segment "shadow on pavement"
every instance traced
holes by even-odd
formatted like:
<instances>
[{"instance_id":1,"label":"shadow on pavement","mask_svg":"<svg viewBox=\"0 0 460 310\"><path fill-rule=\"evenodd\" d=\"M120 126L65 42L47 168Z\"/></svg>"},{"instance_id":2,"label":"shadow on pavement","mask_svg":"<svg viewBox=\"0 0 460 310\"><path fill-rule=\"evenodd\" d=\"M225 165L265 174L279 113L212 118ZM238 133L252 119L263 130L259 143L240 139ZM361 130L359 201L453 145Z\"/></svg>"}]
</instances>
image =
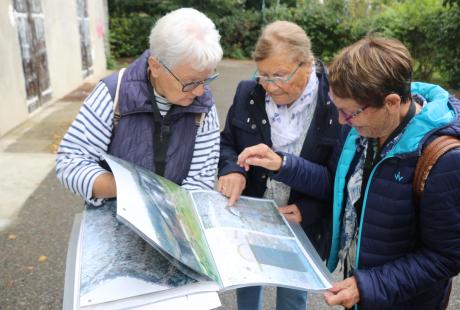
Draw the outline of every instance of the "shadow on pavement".
<instances>
[{"instance_id":1,"label":"shadow on pavement","mask_svg":"<svg viewBox=\"0 0 460 310\"><path fill-rule=\"evenodd\" d=\"M31 196L27 200L22 208L16 221L6 229L0 232L0 247L2 251L0 258L1 271L0 276L0 309L62 309L62 303L67 245L75 213L81 212L83 205L83 201L63 188L58 182L53 168Z\"/></svg>"}]
</instances>

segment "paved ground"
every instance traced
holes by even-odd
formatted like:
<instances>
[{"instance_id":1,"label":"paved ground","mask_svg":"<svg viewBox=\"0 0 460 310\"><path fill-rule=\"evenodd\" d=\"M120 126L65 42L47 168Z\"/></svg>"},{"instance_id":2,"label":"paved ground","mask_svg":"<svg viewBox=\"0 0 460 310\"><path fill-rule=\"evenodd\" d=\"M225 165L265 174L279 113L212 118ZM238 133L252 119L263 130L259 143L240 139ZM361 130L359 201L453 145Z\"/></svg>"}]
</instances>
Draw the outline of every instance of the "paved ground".
<instances>
[{"instance_id":1,"label":"paved ground","mask_svg":"<svg viewBox=\"0 0 460 310\"><path fill-rule=\"evenodd\" d=\"M82 200L68 192L57 182L54 172L54 154L59 140L79 109L82 99L89 93L97 78L93 78L84 83L81 87L64 98L55 101L45 106L28 121L0 139L0 232L0 309L62 309L62 302L67 244L74 215L82 211ZM217 102L222 127L226 111L231 103L238 80L252 75L254 68L251 62L237 61L224 61L219 68L221 76L212 86ZM460 280L457 276L449 310L460 309ZM221 295L222 305L221 309L235 309L234 292L227 292ZM329 309L322 300L321 296L309 296L309 309ZM274 309L274 289L267 288L264 309Z\"/></svg>"}]
</instances>

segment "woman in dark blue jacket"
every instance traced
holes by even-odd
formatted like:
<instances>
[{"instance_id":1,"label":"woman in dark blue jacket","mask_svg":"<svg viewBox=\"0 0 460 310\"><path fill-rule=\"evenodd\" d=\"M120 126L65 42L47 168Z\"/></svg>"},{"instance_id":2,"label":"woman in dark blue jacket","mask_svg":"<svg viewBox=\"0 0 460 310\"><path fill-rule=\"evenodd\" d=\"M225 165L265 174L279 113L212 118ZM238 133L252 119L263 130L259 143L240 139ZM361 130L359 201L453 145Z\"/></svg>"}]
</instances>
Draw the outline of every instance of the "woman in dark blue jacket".
<instances>
[{"instance_id":1,"label":"woman in dark blue jacket","mask_svg":"<svg viewBox=\"0 0 460 310\"><path fill-rule=\"evenodd\" d=\"M437 136L448 135L460 138L460 101L438 86L424 83L411 83L412 63L409 52L399 41L379 38L365 38L345 49L336 57L330 68L331 96L339 112L339 121L352 127L347 137L338 161L334 185L333 231L331 251L327 266L333 271L339 261L345 267L346 279L337 283L324 296L330 305L341 304L348 308L356 304L359 309L444 309L447 303L452 279L460 270L460 149L453 149L440 158L429 174L424 191L419 201L415 200L412 185L416 163L423 149ZM280 170L273 177L307 193L313 191L318 195L327 195L330 190L331 173L299 158L286 155L284 160L264 146L245 150L238 160L247 170L250 165L261 165L272 170Z\"/></svg>"},{"instance_id":2,"label":"woman in dark blue jacket","mask_svg":"<svg viewBox=\"0 0 460 310\"><path fill-rule=\"evenodd\" d=\"M338 137L340 127L337 120L337 111L328 96L329 87L325 68L320 61L313 58L308 37L300 27L290 22L274 22L265 28L256 45L254 57L258 70L256 80L243 81L238 85L233 104L228 112L225 128L221 135L221 153L219 163L219 174L218 189L229 198L229 205L233 204L241 194L254 197L264 197L274 199L280 207L280 211L289 219L300 223L321 256L325 259L329 250L330 240L331 198L319 199L299 192L271 179L269 171L262 168L256 168L247 172L236 164L237 156L244 148L264 142L275 150L295 154L320 165L327 164ZM289 289L278 288L277 297L277 309L306 309L306 292ZM238 309L257 309L262 305L261 287L237 289Z\"/></svg>"}]
</instances>

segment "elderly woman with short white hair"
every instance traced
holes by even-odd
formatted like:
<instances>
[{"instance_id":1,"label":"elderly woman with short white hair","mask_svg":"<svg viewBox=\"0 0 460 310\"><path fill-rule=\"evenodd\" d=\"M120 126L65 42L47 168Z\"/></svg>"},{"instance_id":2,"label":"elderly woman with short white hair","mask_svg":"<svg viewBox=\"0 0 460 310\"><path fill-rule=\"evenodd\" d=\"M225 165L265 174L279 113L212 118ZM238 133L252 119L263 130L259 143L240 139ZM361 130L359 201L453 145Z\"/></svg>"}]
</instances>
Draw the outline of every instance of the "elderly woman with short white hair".
<instances>
[{"instance_id":1,"label":"elderly woman with short white hair","mask_svg":"<svg viewBox=\"0 0 460 310\"><path fill-rule=\"evenodd\" d=\"M219 42L220 36L213 22L199 11L189 8L183 8L171 12L159 19L152 29L150 36L150 49L146 51L123 71L117 72L102 80L86 99L78 115L61 142L57 157L56 171L59 179L65 187L84 198L89 205L101 205L109 198L116 197L116 186L113 175L104 164L101 154L108 153L148 169L171 180L187 189L212 189L219 156L219 124L213 97L207 85L217 78L216 67L222 56L223 52Z\"/></svg>"}]
</instances>

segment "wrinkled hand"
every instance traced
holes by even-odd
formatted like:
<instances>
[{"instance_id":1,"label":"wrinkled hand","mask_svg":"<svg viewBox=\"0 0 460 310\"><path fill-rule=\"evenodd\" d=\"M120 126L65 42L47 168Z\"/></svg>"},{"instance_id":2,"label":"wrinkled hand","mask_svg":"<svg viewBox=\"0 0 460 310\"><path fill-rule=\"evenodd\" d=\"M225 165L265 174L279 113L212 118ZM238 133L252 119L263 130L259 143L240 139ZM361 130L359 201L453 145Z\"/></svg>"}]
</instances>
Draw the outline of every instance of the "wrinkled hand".
<instances>
[{"instance_id":1,"label":"wrinkled hand","mask_svg":"<svg viewBox=\"0 0 460 310\"><path fill-rule=\"evenodd\" d=\"M278 208L280 212L281 213L282 213L287 220L295 222L300 224L302 220L302 216L298 207L294 204L289 204L291 205L283 206Z\"/></svg>"},{"instance_id":2,"label":"wrinkled hand","mask_svg":"<svg viewBox=\"0 0 460 310\"><path fill-rule=\"evenodd\" d=\"M244 189L246 185L246 177L240 173L231 173L220 177L219 176L217 190L230 199L228 202L229 206L233 206L236 201L240 198L241 194Z\"/></svg>"},{"instance_id":3,"label":"wrinkled hand","mask_svg":"<svg viewBox=\"0 0 460 310\"><path fill-rule=\"evenodd\" d=\"M271 149L271 148L264 144L258 144L258 145L245 148L238 156L237 164L242 167L248 172L250 165L259 166L267 169L273 171L278 171L281 167L282 162L282 158Z\"/></svg>"},{"instance_id":4,"label":"wrinkled hand","mask_svg":"<svg viewBox=\"0 0 460 310\"><path fill-rule=\"evenodd\" d=\"M332 306L333 305L341 305L347 308L351 308L355 304L359 302L360 298L359 292L356 280L354 276L341 281L336 283L328 291L324 293L324 297L327 304Z\"/></svg>"}]
</instances>

